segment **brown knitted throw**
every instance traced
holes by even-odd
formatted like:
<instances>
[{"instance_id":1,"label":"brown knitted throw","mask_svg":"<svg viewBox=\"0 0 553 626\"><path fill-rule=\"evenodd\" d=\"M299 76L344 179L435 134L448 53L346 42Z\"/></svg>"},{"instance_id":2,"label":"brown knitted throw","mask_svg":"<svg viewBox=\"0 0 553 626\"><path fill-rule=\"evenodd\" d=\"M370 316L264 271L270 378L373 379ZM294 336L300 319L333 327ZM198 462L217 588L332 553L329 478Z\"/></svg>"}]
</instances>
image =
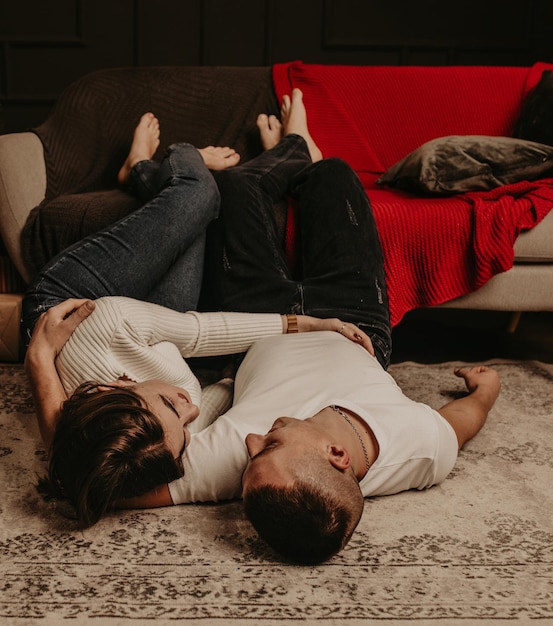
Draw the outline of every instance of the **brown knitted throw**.
<instances>
[{"instance_id":1,"label":"brown knitted throw","mask_svg":"<svg viewBox=\"0 0 553 626\"><path fill-rule=\"evenodd\" d=\"M170 67L108 69L95 72L76 81L65 90L48 120L34 130L43 143L46 161L47 187L45 200L31 212L22 234L22 247L25 263L32 274L65 247L126 215L138 206L137 200L117 185L116 175L128 152L136 124L143 112L152 111L159 118L161 127L161 143L155 158L160 158L170 144L184 141L199 147L210 145L232 146L240 152L244 162L262 151L254 120L260 112L278 113L278 105L274 94L270 67L239 68L233 67L176 66Z\"/></svg>"}]
</instances>

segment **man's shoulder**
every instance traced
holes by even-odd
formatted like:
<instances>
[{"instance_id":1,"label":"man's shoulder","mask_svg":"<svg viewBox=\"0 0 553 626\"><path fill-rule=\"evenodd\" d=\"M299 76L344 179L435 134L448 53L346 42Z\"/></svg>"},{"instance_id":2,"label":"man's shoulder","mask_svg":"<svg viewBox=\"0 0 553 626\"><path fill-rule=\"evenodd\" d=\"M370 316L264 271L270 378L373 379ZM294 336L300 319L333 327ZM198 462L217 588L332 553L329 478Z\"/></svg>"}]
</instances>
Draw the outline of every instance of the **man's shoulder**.
<instances>
[{"instance_id":1,"label":"man's shoulder","mask_svg":"<svg viewBox=\"0 0 553 626\"><path fill-rule=\"evenodd\" d=\"M248 461L248 456L245 444L246 426L241 427L229 417L230 411L203 430L192 435L191 441L183 455L184 477L170 484L171 497L175 503L217 501L238 498L241 492L241 477Z\"/></svg>"}]
</instances>

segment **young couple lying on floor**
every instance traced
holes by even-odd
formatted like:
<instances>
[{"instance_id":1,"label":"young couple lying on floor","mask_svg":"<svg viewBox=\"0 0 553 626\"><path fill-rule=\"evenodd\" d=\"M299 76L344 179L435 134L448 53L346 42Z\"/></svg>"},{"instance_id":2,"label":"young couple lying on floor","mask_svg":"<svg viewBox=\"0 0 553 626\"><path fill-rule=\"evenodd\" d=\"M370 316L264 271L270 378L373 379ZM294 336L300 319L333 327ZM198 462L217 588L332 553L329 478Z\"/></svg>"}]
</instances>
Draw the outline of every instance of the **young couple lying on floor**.
<instances>
[{"instance_id":1,"label":"young couple lying on floor","mask_svg":"<svg viewBox=\"0 0 553 626\"><path fill-rule=\"evenodd\" d=\"M296 90L282 101L281 120L261 114L258 121L264 152L242 165L233 149L211 147L199 150L188 144L172 145L160 164L151 160L159 142L159 123L152 113L145 114L136 128L131 150L118 178L146 203L124 219L66 249L43 269L24 297L22 328L28 343L24 366L31 382L41 434L49 448L49 482L53 493L72 502L83 527L94 524L107 510L120 507L148 507L243 497L246 514L262 537L287 560L309 564L326 560L346 545L362 515L364 497L425 488L444 480L453 467L460 447L480 430L500 391L498 374L483 365L454 371L465 381L469 393L436 410L406 397L386 370L391 353L391 331L382 254L370 203L355 173L340 159L324 159L310 135L301 91ZM297 202L301 247L301 278L291 275L276 225L272 206L289 193ZM184 358L246 353L233 381L226 379L202 389ZM196 312L202 279L216 292L221 312ZM202 277L207 225L214 220L211 258L216 268Z\"/></svg>"}]
</instances>

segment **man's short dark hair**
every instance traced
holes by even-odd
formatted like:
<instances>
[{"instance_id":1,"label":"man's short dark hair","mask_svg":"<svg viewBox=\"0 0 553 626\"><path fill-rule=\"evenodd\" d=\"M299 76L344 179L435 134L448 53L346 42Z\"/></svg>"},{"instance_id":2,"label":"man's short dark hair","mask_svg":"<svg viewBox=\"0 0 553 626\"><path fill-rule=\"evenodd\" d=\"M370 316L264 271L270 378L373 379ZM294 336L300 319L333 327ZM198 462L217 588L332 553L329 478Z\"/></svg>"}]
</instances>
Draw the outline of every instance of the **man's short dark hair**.
<instances>
[{"instance_id":1,"label":"man's short dark hair","mask_svg":"<svg viewBox=\"0 0 553 626\"><path fill-rule=\"evenodd\" d=\"M246 515L260 536L283 557L290 561L303 564L316 564L327 560L340 551L348 542L360 518L363 509L362 496L356 487L362 504L359 508L357 498L354 507L315 485L296 481L293 487L279 487L269 484L253 488L244 495L244 504Z\"/></svg>"}]
</instances>

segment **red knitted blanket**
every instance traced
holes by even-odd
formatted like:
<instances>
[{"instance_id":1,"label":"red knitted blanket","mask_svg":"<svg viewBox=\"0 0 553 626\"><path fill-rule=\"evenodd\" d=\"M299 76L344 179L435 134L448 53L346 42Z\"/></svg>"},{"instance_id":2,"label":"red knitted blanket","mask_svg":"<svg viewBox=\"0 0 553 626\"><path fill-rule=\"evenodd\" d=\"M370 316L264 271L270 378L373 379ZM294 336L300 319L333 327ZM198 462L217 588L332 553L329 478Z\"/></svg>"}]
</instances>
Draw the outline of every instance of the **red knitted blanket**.
<instances>
[{"instance_id":1,"label":"red knitted blanket","mask_svg":"<svg viewBox=\"0 0 553 626\"><path fill-rule=\"evenodd\" d=\"M308 113L310 131L325 156L338 156L345 159L358 174L371 201L384 253L392 322L395 326L408 311L419 307L436 305L478 289L496 274L512 267L514 259L513 245L520 231L534 227L553 208L553 178L500 187L490 192L477 192L444 198L418 196L376 186L374 181L386 168L429 139L452 134L509 135L530 79L528 68L435 68L433 73L423 68L371 68L309 65L296 62L273 66L273 80L278 99L295 87L302 89ZM294 246L293 215L289 215L288 246Z\"/></svg>"}]
</instances>

